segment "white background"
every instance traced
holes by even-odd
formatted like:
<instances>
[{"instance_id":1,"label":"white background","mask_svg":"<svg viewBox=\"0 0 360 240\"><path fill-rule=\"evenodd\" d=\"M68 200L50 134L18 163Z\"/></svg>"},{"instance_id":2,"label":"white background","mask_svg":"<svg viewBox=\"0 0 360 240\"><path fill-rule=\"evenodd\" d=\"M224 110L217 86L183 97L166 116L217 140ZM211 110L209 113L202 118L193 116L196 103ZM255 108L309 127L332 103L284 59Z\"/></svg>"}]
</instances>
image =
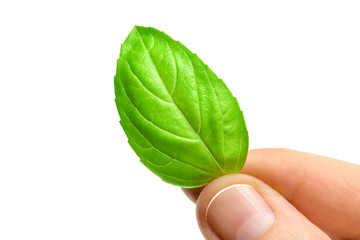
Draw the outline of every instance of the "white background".
<instances>
[{"instance_id":1,"label":"white background","mask_svg":"<svg viewBox=\"0 0 360 240\"><path fill-rule=\"evenodd\" d=\"M359 106L360 56L360 1L134 1L122 1L1 1L0 6L0 239L178 239L202 239L195 218L195 206L183 194L179 188L164 183L143 166L128 144L125 135L118 122L119 118L114 101L113 78L121 44L134 25L151 26L164 31L199 55L229 87L238 100L245 115L250 137L250 148L269 147L286 147L328 156L360 164L359 150L360 122Z\"/></svg>"}]
</instances>

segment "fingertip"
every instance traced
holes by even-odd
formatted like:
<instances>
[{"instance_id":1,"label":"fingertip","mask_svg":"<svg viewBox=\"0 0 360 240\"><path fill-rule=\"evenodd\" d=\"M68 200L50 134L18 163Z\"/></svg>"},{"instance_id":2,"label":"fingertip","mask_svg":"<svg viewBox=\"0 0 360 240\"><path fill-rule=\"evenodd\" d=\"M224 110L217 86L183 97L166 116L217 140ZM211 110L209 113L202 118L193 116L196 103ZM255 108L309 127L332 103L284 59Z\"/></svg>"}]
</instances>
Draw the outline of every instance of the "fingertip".
<instances>
[{"instance_id":1,"label":"fingertip","mask_svg":"<svg viewBox=\"0 0 360 240\"><path fill-rule=\"evenodd\" d=\"M226 175L218 178L209 183L201 192L197 201L197 217L199 226L203 234L206 239L213 239L213 236L219 236L219 239L251 239L265 232L272 224L275 220L275 216L271 209L257 192L253 186L257 187L256 181L250 176L242 174L235 174L231 175Z\"/></svg>"},{"instance_id":2,"label":"fingertip","mask_svg":"<svg viewBox=\"0 0 360 240\"><path fill-rule=\"evenodd\" d=\"M324 233L311 223L276 191L258 179L248 175L242 174L233 174L220 177L211 182L202 190L197 201L197 218L199 226L203 234L206 239L213 239L214 234L223 239L287 239L292 236L298 236L316 237L312 239L328 239ZM288 231L292 232L290 237ZM262 238L263 235L267 237Z\"/></svg>"}]
</instances>

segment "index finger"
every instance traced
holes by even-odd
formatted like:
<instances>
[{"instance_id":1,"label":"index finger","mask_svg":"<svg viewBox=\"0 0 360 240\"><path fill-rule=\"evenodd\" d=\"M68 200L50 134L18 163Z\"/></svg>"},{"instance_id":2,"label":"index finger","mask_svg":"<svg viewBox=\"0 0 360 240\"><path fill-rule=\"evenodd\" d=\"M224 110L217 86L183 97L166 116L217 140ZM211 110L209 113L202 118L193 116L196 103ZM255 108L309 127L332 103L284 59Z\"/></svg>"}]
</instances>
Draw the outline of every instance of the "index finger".
<instances>
[{"instance_id":1,"label":"index finger","mask_svg":"<svg viewBox=\"0 0 360 240\"><path fill-rule=\"evenodd\" d=\"M333 236L345 238L353 238L360 237L360 166L353 164L317 155L286 149L257 149L249 152L246 164L241 172L261 179L281 194L311 221L323 230Z\"/></svg>"}]
</instances>

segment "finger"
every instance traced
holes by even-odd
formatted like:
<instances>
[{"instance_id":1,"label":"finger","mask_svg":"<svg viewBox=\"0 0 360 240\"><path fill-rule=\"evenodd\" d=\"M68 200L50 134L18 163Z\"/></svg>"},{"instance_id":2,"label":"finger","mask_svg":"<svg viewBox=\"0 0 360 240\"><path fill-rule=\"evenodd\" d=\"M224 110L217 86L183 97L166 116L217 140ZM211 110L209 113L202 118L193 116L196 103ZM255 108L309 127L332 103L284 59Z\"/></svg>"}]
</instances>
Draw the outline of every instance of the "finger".
<instances>
[{"instance_id":1,"label":"finger","mask_svg":"<svg viewBox=\"0 0 360 240\"><path fill-rule=\"evenodd\" d=\"M182 188L182 190L185 194L192 202L196 203L197 200L200 194L204 187L201 187L197 188L191 188L193 189L186 188Z\"/></svg>"},{"instance_id":2,"label":"finger","mask_svg":"<svg viewBox=\"0 0 360 240\"><path fill-rule=\"evenodd\" d=\"M330 238L307 219L281 195L260 180L245 174L234 174L220 177L207 185L200 194L197 203L197 217L200 228L206 239L221 239L225 240L256 239L262 240L269 239L302 239L311 239L324 240Z\"/></svg>"},{"instance_id":3,"label":"finger","mask_svg":"<svg viewBox=\"0 0 360 240\"><path fill-rule=\"evenodd\" d=\"M244 168L241 172L258 178L265 182L280 193L311 221L323 230L333 236L349 239L360 238L360 166L353 164L329 158L311 154L285 149L259 149L249 151L248 158Z\"/></svg>"}]
</instances>

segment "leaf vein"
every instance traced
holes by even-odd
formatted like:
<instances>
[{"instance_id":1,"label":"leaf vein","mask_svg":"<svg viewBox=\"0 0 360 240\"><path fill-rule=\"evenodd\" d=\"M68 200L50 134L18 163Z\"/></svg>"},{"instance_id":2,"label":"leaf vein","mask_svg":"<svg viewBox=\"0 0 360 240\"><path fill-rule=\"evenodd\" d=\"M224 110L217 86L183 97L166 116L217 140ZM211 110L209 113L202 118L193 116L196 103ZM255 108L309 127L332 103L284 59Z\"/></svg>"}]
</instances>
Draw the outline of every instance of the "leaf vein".
<instances>
[{"instance_id":1,"label":"leaf vein","mask_svg":"<svg viewBox=\"0 0 360 240\"><path fill-rule=\"evenodd\" d=\"M192 61L189 56L185 50L181 48L183 52L184 52L191 64L194 76L196 87L197 89L196 93L197 92L198 101L199 117L199 128L197 132L198 136L199 135L201 128L202 123L202 119L200 118L202 118L201 113L200 102L199 91L198 84L195 72L194 66Z\"/></svg>"},{"instance_id":2,"label":"leaf vein","mask_svg":"<svg viewBox=\"0 0 360 240\"><path fill-rule=\"evenodd\" d=\"M241 131L241 135L239 143L239 152L237 161L236 166L235 170L236 168L237 170L239 162L241 153L242 151L242 146L241 145L244 133L244 131Z\"/></svg>"},{"instance_id":3,"label":"leaf vein","mask_svg":"<svg viewBox=\"0 0 360 240\"><path fill-rule=\"evenodd\" d=\"M222 113L219 99L215 89L211 81L207 71L207 67L205 66L204 65L204 69L208 80L212 88L218 104L218 108L219 107L222 119L223 140L223 149L222 147L223 152L224 164L223 168L225 169L226 164L225 151L225 142L224 125L224 117Z\"/></svg>"},{"instance_id":4,"label":"leaf vein","mask_svg":"<svg viewBox=\"0 0 360 240\"><path fill-rule=\"evenodd\" d=\"M167 41L165 41L171 53L171 55L173 58L175 65L175 79L173 88L170 95L172 97L173 94L175 90L178 78L178 65L175 57Z\"/></svg>"},{"instance_id":5,"label":"leaf vein","mask_svg":"<svg viewBox=\"0 0 360 240\"><path fill-rule=\"evenodd\" d=\"M134 143L140 148L144 150L149 150L153 149L157 151L172 160L165 164L167 165L169 164L173 161L179 162L180 163L198 170L206 173L211 176L215 176L213 174L208 171L205 170L193 165L182 161L172 157L162 151L156 147L147 139L145 135L142 134L136 126L132 123L130 119L127 115L123 109L123 111L124 115L127 119L130 124L145 140L151 147L152 148L144 148L137 144L135 140L131 141ZM148 160L146 161L148 161L152 163L152 162ZM155 166L156 164L153 163Z\"/></svg>"},{"instance_id":6,"label":"leaf vein","mask_svg":"<svg viewBox=\"0 0 360 240\"><path fill-rule=\"evenodd\" d=\"M127 64L129 68L130 72L135 78L144 89L152 95L158 99L162 101L168 103L172 103L170 102L169 102L161 98L148 89L142 82L139 78L134 72L132 69L131 65L130 64L126 58L125 61Z\"/></svg>"},{"instance_id":7,"label":"leaf vein","mask_svg":"<svg viewBox=\"0 0 360 240\"><path fill-rule=\"evenodd\" d=\"M237 115L239 114L236 114L236 118L235 123L233 126L228 132L224 133L224 135L228 135L229 134L233 131L234 131L235 127L236 128L239 116Z\"/></svg>"},{"instance_id":8,"label":"leaf vein","mask_svg":"<svg viewBox=\"0 0 360 240\"><path fill-rule=\"evenodd\" d=\"M167 177L175 179L182 181L187 181L197 183L202 183L205 181L200 180L202 181L192 180L190 179L186 179L175 177L174 176L163 173L156 172L160 175L167 176ZM144 160L148 162L150 162L149 160L145 158Z\"/></svg>"},{"instance_id":9,"label":"leaf vein","mask_svg":"<svg viewBox=\"0 0 360 240\"><path fill-rule=\"evenodd\" d=\"M125 89L124 87L124 92L126 97L129 101L130 103L143 119L148 122L154 126L158 129L162 131L178 138L179 138L190 141L199 141L196 139L192 139L184 137L178 135L168 131L169 130L164 129L157 125L153 122L146 118L134 104L130 98L127 94Z\"/></svg>"}]
</instances>

